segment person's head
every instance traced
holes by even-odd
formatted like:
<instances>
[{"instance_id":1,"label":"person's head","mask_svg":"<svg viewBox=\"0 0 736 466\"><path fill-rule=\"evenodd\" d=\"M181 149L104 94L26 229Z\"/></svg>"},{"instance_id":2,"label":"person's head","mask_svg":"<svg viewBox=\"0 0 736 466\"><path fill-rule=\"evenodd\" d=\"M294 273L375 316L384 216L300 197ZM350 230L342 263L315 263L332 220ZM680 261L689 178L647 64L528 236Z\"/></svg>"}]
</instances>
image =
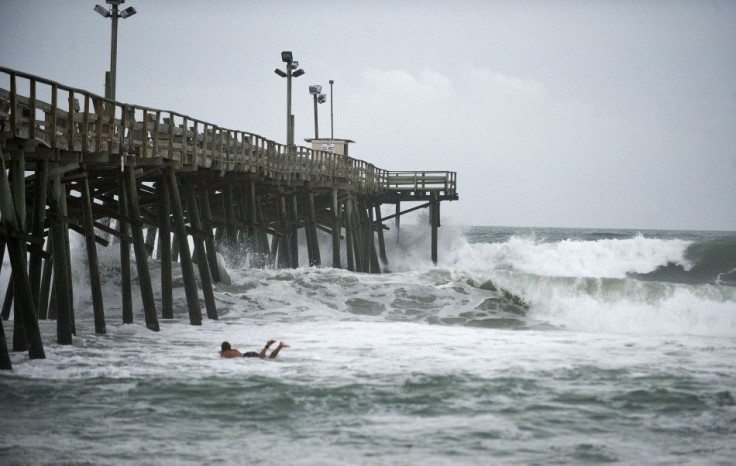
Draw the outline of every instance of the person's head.
<instances>
[{"instance_id":1,"label":"person's head","mask_svg":"<svg viewBox=\"0 0 736 466\"><path fill-rule=\"evenodd\" d=\"M223 351L227 351L231 349L231 346L229 342L225 341L224 341L221 346L221 350Z\"/></svg>"}]
</instances>

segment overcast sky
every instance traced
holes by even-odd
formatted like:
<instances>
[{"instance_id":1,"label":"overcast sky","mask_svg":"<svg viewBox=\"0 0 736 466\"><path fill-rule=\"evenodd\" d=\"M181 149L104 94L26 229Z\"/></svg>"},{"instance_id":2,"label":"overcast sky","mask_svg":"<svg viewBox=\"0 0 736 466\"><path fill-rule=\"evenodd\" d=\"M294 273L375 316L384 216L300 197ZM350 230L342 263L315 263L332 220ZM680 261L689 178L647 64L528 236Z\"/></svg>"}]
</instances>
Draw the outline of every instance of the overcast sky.
<instances>
[{"instance_id":1,"label":"overcast sky","mask_svg":"<svg viewBox=\"0 0 736 466\"><path fill-rule=\"evenodd\" d=\"M117 97L120 101L176 111L229 128L248 131L285 143L285 81L274 73L282 50L291 50L306 74L293 82L297 142L315 134L309 84L320 84L329 95L329 79L334 79L334 136L356 140L350 154L389 170L457 170L460 202L443 203L443 223L473 225L736 230L736 2L732 1L358 1L247 1L127 0L139 13L119 22ZM0 6L0 64L103 94L104 75L110 60L110 22L93 11L95 0L3 0ZM329 137L329 103L320 106L320 135Z\"/></svg>"}]
</instances>

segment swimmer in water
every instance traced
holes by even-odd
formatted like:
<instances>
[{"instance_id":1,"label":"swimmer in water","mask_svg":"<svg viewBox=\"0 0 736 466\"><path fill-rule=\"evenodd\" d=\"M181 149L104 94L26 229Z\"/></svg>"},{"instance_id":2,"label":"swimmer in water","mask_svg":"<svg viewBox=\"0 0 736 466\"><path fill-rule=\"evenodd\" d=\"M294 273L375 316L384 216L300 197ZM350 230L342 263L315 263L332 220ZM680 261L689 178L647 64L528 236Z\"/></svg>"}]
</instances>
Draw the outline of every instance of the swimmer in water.
<instances>
[{"instance_id":1,"label":"swimmer in water","mask_svg":"<svg viewBox=\"0 0 736 466\"><path fill-rule=\"evenodd\" d=\"M238 350L231 347L230 343L226 341L222 343L221 347L220 356L224 358L253 357L257 357L265 360L267 351L272 344L276 342L276 340L270 339L266 343L262 350L259 352L251 351L243 353ZM270 359L275 359L282 348L287 348L290 346L282 341L279 344L276 349L273 350L268 357Z\"/></svg>"}]
</instances>

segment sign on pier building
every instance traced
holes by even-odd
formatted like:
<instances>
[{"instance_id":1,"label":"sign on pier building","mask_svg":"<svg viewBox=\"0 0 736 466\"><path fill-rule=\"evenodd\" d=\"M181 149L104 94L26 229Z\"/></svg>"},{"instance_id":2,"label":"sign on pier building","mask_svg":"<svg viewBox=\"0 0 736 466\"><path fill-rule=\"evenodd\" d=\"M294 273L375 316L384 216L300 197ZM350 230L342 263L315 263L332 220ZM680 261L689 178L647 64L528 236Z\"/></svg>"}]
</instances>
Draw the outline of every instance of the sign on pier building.
<instances>
[{"instance_id":1,"label":"sign on pier building","mask_svg":"<svg viewBox=\"0 0 736 466\"><path fill-rule=\"evenodd\" d=\"M336 154L340 156L349 156L348 151L348 145L355 142L347 139L325 138L318 138L316 139L305 139L305 141L312 144L312 149L317 150L324 151Z\"/></svg>"}]
</instances>

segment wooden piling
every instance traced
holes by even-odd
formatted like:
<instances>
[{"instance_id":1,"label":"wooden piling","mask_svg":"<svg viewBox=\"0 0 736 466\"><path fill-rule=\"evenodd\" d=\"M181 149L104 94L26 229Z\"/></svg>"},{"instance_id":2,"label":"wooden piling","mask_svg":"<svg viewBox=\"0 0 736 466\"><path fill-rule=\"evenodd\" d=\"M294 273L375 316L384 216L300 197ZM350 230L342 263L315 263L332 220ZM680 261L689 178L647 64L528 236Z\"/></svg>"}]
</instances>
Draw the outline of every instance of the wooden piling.
<instances>
[{"instance_id":1,"label":"wooden piling","mask_svg":"<svg viewBox=\"0 0 736 466\"><path fill-rule=\"evenodd\" d=\"M11 271L8 284L7 285L4 299L2 309L2 320L8 320L12 309L14 298L14 283L13 272Z\"/></svg>"},{"instance_id":2,"label":"wooden piling","mask_svg":"<svg viewBox=\"0 0 736 466\"><path fill-rule=\"evenodd\" d=\"M321 257L317 232L317 223L314 196L314 192L310 189L307 194L309 211L308 216L308 225L305 229L308 233L308 242L310 245L310 266L321 266Z\"/></svg>"},{"instance_id":3,"label":"wooden piling","mask_svg":"<svg viewBox=\"0 0 736 466\"><path fill-rule=\"evenodd\" d=\"M86 242L87 256L89 274L93 305L95 332L99 334L105 334L106 330L103 299L102 296L101 281L99 273L98 260L95 238L94 227L94 220L92 210L92 201L87 177L85 176L81 182L84 228L84 234Z\"/></svg>"},{"instance_id":4,"label":"wooden piling","mask_svg":"<svg viewBox=\"0 0 736 466\"><path fill-rule=\"evenodd\" d=\"M252 238L252 249L251 253L250 266L254 268L261 268L265 266L268 245L264 225L262 225L263 221L259 214L258 204L259 202L257 198L256 191L255 181L249 182L249 193L248 200Z\"/></svg>"},{"instance_id":5,"label":"wooden piling","mask_svg":"<svg viewBox=\"0 0 736 466\"><path fill-rule=\"evenodd\" d=\"M171 213L171 207L168 183L162 178L156 183L159 205L159 244L158 249L161 254L160 264L161 270L161 296L162 318L167 319L173 319L172 267L171 234L171 225L170 221Z\"/></svg>"},{"instance_id":6,"label":"wooden piling","mask_svg":"<svg viewBox=\"0 0 736 466\"><path fill-rule=\"evenodd\" d=\"M119 180L118 205L119 212L118 223L118 230L120 234L120 245L121 288L122 306L122 320L123 324L132 324L133 322L131 273L130 266L130 244L126 238L129 236L129 229L127 219L128 213L127 188L127 184L124 180L124 173Z\"/></svg>"},{"instance_id":7,"label":"wooden piling","mask_svg":"<svg viewBox=\"0 0 736 466\"><path fill-rule=\"evenodd\" d=\"M207 259L210 270L212 281L217 282L221 282L217 260L217 255L212 228L212 216L210 204L209 193L207 185L200 186L199 197L201 202L202 212L201 224L206 234L205 242Z\"/></svg>"},{"instance_id":8,"label":"wooden piling","mask_svg":"<svg viewBox=\"0 0 736 466\"><path fill-rule=\"evenodd\" d=\"M1 318L0 320L0 370L12 370L12 363L10 359L7 343L3 326Z\"/></svg>"},{"instance_id":9,"label":"wooden piling","mask_svg":"<svg viewBox=\"0 0 736 466\"><path fill-rule=\"evenodd\" d=\"M44 230L47 199L48 175L48 161L45 157L37 162L36 166L32 223L32 236L38 238L42 238L44 234ZM40 252L44 249L39 246L37 251L33 251L30 257L29 264L29 278L31 281L31 289L38 316L41 314L39 301L41 287L43 254ZM47 312L43 311L44 317Z\"/></svg>"},{"instance_id":10,"label":"wooden piling","mask_svg":"<svg viewBox=\"0 0 736 466\"><path fill-rule=\"evenodd\" d=\"M38 319L47 319L49 306L50 302L51 280L53 265L53 258L51 255L51 242L49 238L46 242L46 249L47 257L44 262L40 290L39 308L37 309Z\"/></svg>"},{"instance_id":11,"label":"wooden piling","mask_svg":"<svg viewBox=\"0 0 736 466\"><path fill-rule=\"evenodd\" d=\"M184 215L176 177L173 168L167 166L166 171L166 179L170 196L175 228L175 234L181 259L181 265L191 325L201 325L202 316L197 294L196 282L194 277L193 266L189 248L184 219Z\"/></svg>"},{"instance_id":12,"label":"wooden piling","mask_svg":"<svg viewBox=\"0 0 736 466\"><path fill-rule=\"evenodd\" d=\"M57 343L61 345L72 345L71 301L66 277L68 272L67 263L66 247L64 237L65 233L63 221L62 197L66 195L66 191L61 182L61 175L57 164L50 165L51 176L50 197L50 213L54 216L53 223L49 229L49 234L53 256L54 280L53 294L55 303L57 327Z\"/></svg>"},{"instance_id":13,"label":"wooden piling","mask_svg":"<svg viewBox=\"0 0 736 466\"><path fill-rule=\"evenodd\" d=\"M201 236L203 232L202 227L197 200L196 192L192 189L187 189L187 211L193 233L192 233L196 260L198 267L202 289L205 300L205 305L208 318L213 319L218 319L215 302L209 265L204 243Z\"/></svg>"},{"instance_id":14,"label":"wooden piling","mask_svg":"<svg viewBox=\"0 0 736 466\"><path fill-rule=\"evenodd\" d=\"M431 197L430 212L431 234L431 257L433 264L437 265L438 257L437 246L438 248L438 228L440 223L439 220L439 208L438 193L434 190Z\"/></svg>"},{"instance_id":15,"label":"wooden piling","mask_svg":"<svg viewBox=\"0 0 736 466\"><path fill-rule=\"evenodd\" d=\"M340 205L338 201L338 193L337 188L331 188L331 202L332 226L332 230L331 234L332 238L333 268L341 268L340 243Z\"/></svg>"},{"instance_id":16,"label":"wooden piling","mask_svg":"<svg viewBox=\"0 0 736 466\"><path fill-rule=\"evenodd\" d=\"M380 204L376 204L375 207L375 213L376 219L374 224L377 230L378 234L379 248L380 258L382 263L384 267L388 266L388 260L386 252L384 236L382 216Z\"/></svg>"},{"instance_id":17,"label":"wooden piling","mask_svg":"<svg viewBox=\"0 0 736 466\"><path fill-rule=\"evenodd\" d=\"M366 213L366 234L369 245L370 263L370 273L381 273L381 270L375 245L373 208L364 204L362 211Z\"/></svg>"},{"instance_id":18,"label":"wooden piling","mask_svg":"<svg viewBox=\"0 0 736 466\"><path fill-rule=\"evenodd\" d=\"M146 327L151 330L156 331L160 329L157 316L148 264L148 254L146 250L140 211L136 179L133 167L127 167L124 176L126 188L128 215L132 232L134 249L139 286L143 303Z\"/></svg>"},{"instance_id":19,"label":"wooden piling","mask_svg":"<svg viewBox=\"0 0 736 466\"><path fill-rule=\"evenodd\" d=\"M11 153L11 185L15 216L19 235L25 236L26 232L26 200L25 177L25 158L23 150L16 150ZM14 319L12 349L13 352L27 351L27 344L24 324L22 304L22 299L16 299L18 293L17 286L17 280L19 273L14 268L13 279L13 299ZM27 253L25 238L17 244L21 251L21 256L23 263L23 268L27 271L26 264Z\"/></svg>"},{"instance_id":20,"label":"wooden piling","mask_svg":"<svg viewBox=\"0 0 736 466\"><path fill-rule=\"evenodd\" d=\"M348 197L343 204L343 212L345 231L346 254L348 271L356 271L354 254L353 253L354 249L353 238L354 234L352 216L352 207Z\"/></svg>"},{"instance_id":21,"label":"wooden piling","mask_svg":"<svg viewBox=\"0 0 736 466\"><path fill-rule=\"evenodd\" d=\"M290 257L291 261L290 266L292 268L299 268L298 240L299 220L297 196L297 193L292 193L291 200L291 210L288 214L288 220L291 226L290 234L288 238L290 251Z\"/></svg>"}]
</instances>

